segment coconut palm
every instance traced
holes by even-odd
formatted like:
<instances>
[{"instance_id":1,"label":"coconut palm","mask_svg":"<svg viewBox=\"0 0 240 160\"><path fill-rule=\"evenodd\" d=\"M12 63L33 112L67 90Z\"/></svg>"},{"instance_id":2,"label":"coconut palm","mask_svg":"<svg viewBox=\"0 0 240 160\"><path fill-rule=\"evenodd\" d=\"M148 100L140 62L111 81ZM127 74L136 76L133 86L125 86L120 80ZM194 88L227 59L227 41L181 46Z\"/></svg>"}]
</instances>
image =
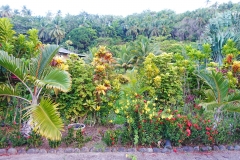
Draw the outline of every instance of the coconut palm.
<instances>
[{"instance_id":1,"label":"coconut palm","mask_svg":"<svg viewBox=\"0 0 240 160\"><path fill-rule=\"evenodd\" d=\"M2 6L0 9L0 13L1 17L11 17L12 15L12 11L9 5L4 5L6 6Z\"/></svg>"},{"instance_id":2,"label":"coconut palm","mask_svg":"<svg viewBox=\"0 0 240 160\"><path fill-rule=\"evenodd\" d=\"M37 58L31 59L30 64L26 65L22 60L23 59L16 58L4 51L0 51L0 65L16 76L19 80L26 88L26 90L31 94L31 99L29 99L22 97L14 90L12 86L5 84L0 84L0 95L5 96L11 96L19 98L25 100L30 106L25 108L26 112L27 111L24 117L28 117L31 127L43 136L49 139L54 140L59 140L61 137L61 131L63 128L63 124L59 114L57 110L57 104L53 103L50 99L41 98L39 102L41 92L44 87L48 89L57 89L61 91L67 92L70 88L71 84L71 80L70 76L68 72L51 67L50 63L55 54L57 53L59 48L55 45L47 45L42 48L40 53Z\"/></svg>"}]
</instances>

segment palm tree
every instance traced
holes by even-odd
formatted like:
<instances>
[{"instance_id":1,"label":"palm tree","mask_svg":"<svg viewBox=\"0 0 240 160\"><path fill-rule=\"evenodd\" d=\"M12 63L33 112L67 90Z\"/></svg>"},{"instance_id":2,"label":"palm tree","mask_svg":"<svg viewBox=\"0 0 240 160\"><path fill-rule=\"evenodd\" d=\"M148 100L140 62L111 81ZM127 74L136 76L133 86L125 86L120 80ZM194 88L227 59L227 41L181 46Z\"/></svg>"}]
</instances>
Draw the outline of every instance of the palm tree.
<instances>
[{"instance_id":1,"label":"palm tree","mask_svg":"<svg viewBox=\"0 0 240 160\"><path fill-rule=\"evenodd\" d=\"M12 15L12 11L9 5L4 5L6 6L2 6L0 9L0 13L1 17L11 17Z\"/></svg>"},{"instance_id":2,"label":"palm tree","mask_svg":"<svg viewBox=\"0 0 240 160\"><path fill-rule=\"evenodd\" d=\"M240 100L240 95L239 93L235 93L230 95L229 92L230 87L228 80L219 72L217 72L213 71L209 73L207 72L202 72L198 73L198 77L199 77L211 88L207 90L206 89L205 94L207 98L205 102L201 103L201 105L207 109L214 109L215 111L215 118L216 122L219 122L220 118L220 114L222 110L232 111L236 112L240 112L240 104L239 106Z\"/></svg>"},{"instance_id":3,"label":"palm tree","mask_svg":"<svg viewBox=\"0 0 240 160\"><path fill-rule=\"evenodd\" d=\"M62 13L60 12L58 12L58 15L54 18L53 23L53 25L51 31L50 30L49 35L51 38L56 40L56 41L57 46L61 40L65 37L65 32L63 28L63 23L62 18L60 14Z\"/></svg>"},{"instance_id":4,"label":"palm tree","mask_svg":"<svg viewBox=\"0 0 240 160\"><path fill-rule=\"evenodd\" d=\"M31 99L24 98L17 94L11 85L3 84L0 85L0 95L5 96L11 96L19 98L25 100L30 106L25 108L27 111L24 117L28 117L30 122L31 127L43 136L49 139L53 140L57 140L61 139L61 131L63 128L63 124L61 119L57 110L57 104L55 104L49 99L41 98L39 103L39 99L41 92L44 87L48 89L57 89L66 92L70 89L71 85L71 80L70 76L68 72L51 67L50 63L55 54L57 53L59 48L55 45L47 45L42 48L40 53L37 58L31 59L30 64L26 65L22 59L16 58L4 51L0 51L0 65L16 76L19 80L26 88L26 90L31 94ZM27 136L30 132L28 129L27 131L23 131Z\"/></svg>"}]
</instances>

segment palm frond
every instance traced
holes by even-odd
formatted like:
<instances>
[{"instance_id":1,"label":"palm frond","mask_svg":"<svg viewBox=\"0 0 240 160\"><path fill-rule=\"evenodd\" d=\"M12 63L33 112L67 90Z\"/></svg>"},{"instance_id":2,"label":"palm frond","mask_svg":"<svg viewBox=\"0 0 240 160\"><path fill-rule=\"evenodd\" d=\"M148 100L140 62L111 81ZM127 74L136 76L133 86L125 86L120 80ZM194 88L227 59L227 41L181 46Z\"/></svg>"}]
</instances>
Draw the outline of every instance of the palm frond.
<instances>
[{"instance_id":1,"label":"palm frond","mask_svg":"<svg viewBox=\"0 0 240 160\"><path fill-rule=\"evenodd\" d=\"M196 75L201 78L206 83L207 83L212 90L216 98L218 103L222 103L227 95L228 93L229 87L229 83L224 77L221 73L212 71L211 73L204 72L200 72L200 73Z\"/></svg>"},{"instance_id":2,"label":"palm frond","mask_svg":"<svg viewBox=\"0 0 240 160\"><path fill-rule=\"evenodd\" d=\"M9 55L7 54L9 53L2 51L0 51L0 65L9 71L22 81L24 81L25 76L26 78L27 69L26 65L21 60L21 59L13 57L15 56Z\"/></svg>"},{"instance_id":3,"label":"palm frond","mask_svg":"<svg viewBox=\"0 0 240 160\"><path fill-rule=\"evenodd\" d=\"M50 99L41 99L40 104L38 105L30 106L28 112L23 117L30 116L32 119L34 130L35 130L40 134L48 139L53 140L60 140L61 138L61 131L63 130L63 126L64 126L59 113L57 110L57 108L58 104L53 103Z\"/></svg>"},{"instance_id":4,"label":"palm frond","mask_svg":"<svg viewBox=\"0 0 240 160\"><path fill-rule=\"evenodd\" d=\"M71 86L71 78L69 73L65 71L57 69L58 68L52 68L48 74L42 79L44 80L36 80L36 84L41 87L46 86L46 88L53 89L59 89L61 91L66 92L70 90Z\"/></svg>"},{"instance_id":5,"label":"palm frond","mask_svg":"<svg viewBox=\"0 0 240 160\"><path fill-rule=\"evenodd\" d=\"M37 77L35 78L41 79L45 68L50 65L50 63L51 61L58 51L59 47L56 45L46 45L41 51L37 58L32 59L32 62L30 66L31 71L30 73L31 75Z\"/></svg>"}]
</instances>

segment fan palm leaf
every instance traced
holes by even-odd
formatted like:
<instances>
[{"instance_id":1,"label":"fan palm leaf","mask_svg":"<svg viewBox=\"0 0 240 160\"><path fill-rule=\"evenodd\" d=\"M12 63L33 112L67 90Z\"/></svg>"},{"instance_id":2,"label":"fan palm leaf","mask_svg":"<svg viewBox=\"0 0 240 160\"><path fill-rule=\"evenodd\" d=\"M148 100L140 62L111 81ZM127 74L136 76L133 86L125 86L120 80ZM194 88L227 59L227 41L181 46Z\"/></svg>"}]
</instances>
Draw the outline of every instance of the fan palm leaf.
<instances>
[{"instance_id":1,"label":"fan palm leaf","mask_svg":"<svg viewBox=\"0 0 240 160\"><path fill-rule=\"evenodd\" d=\"M40 104L38 105L34 105L30 106L27 108L28 110L24 116L24 117L29 116L30 116L33 122L34 130L38 132L40 134L48 139L53 140L60 140L61 138L61 131L63 130L63 126L64 126L59 113L57 110L57 108L58 104L53 103L50 99L41 99Z\"/></svg>"},{"instance_id":2,"label":"fan palm leaf","mask_svg":"<svg viewBox=\"0 0 240 160\"><path fill-rule=\"evenodd\" d=\"M27 71L28 73L27 68L23 61L20 60L22 59L16 58L13 56L12 55L8 55L8 53L3 51L0 51L0 66L4 67L6 69L15 75L19 80L24 81L24 80L26 77Z\"/></svg>"},{"instance_id":3,"label":"fan palm leaf","mask_svg":"<svg viewBox=\"0 0 240 160\"><path fill-rule=\"evenodd\" d=\"M69 73L65 71L55 68L51 68L50 72L44 76L43 80L36 80L36 84L41 87L46 86L46 88L51 89L57 89L61 91L66 92L70 90L71 86L71 78Z\"/></svg>"},{"instance_id":4,"label":"fan palm leaf","mask_svg":"<svg viewBox=\"0 0 240 160\"><path fill-rule=\"evenodd\" d=\"M200 72L198 75L198 77L200 77L212 90L215 96L218 103L222 103L223 102L225 97L227 96L229 88L229 82L224 77L221 73L212 71L211 73L204 72Z\"/></svg>"},{"instance_id":5,"label":"fan palm leaf","mask_svg":"<svg viewBox=\"0 0 240 160\"><path fill-rule=\"evenodd\" d=\"M52 59L56 54L58 51L59 47L56 45L47 45L42 48L40 53L37 58L32 59L32 62L30 66L30 74L38 79L42 79L44 70L45 70L50 63Z\"/></svg>"}]
</instances>

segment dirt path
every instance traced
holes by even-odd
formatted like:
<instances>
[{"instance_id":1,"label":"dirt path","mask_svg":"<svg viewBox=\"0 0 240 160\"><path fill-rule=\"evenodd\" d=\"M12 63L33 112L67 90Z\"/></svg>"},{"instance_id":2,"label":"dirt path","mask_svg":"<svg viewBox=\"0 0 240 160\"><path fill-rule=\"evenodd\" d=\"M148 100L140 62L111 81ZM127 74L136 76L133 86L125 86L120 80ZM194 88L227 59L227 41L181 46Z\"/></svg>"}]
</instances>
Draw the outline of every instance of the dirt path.
<instances>
[{"instance_id":1,"label":"dirt path","mask_svg":"<svg viewBox=\"0 0 240 160\"><path fill-rule=\"evenodd\" d=\"M168 154L164 153L144 153L136 152L132 153L126 152L118 152L96 153L92 152L84 153L74 153L52 154L48 153L46 154L27 154L6 156L0 156L0 160L129 160L129 158L126 158L126 154L131 155L135 155L137 158L137 160L240 160L240 152L238 151L230 151L216 152L212 151L214 152L194 153L172 153Z\"/></svg>"}]
</instances>

